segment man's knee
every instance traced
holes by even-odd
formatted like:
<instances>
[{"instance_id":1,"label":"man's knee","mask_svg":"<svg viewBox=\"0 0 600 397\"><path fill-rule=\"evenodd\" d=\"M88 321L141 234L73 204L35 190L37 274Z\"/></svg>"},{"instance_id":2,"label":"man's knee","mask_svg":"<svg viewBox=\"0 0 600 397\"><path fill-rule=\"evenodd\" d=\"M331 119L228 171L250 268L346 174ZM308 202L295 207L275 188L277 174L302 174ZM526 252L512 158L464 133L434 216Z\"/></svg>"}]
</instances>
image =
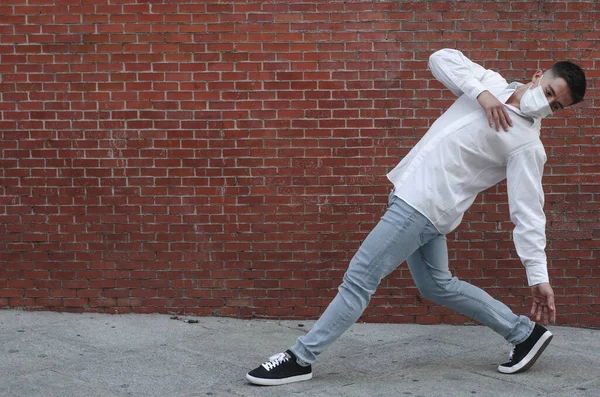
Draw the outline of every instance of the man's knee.
<instances>
[{"instance_id":1,"label":"man's knee","mask_svg":"<svg viewBox=\"0 0 600 397\"><path fill-rule=\"evenodd\" d=\"M356 279L350 276L346 273L343 278L343 282L339 288L340 292L344 290L356 299L358 299L360 305L366 307L370 300L371 295L375 292L376 286L371 286L367 284L365 280ZM342 294L344 298L348 299L348 294Z\"/></svg>"},{"instance_id":2,"label":"man's knee","mask_svg":"<svg viewBox=\"0 0 600 397\"><path fill-rule=\"evenodd\" d=\"M422 296L426 299L437 303L441 300L448 297L448 295L453 293L454 290L452 285L454 284L456 278L449 279L443 279L439 280L431 279L426 281L418 282L417 286Z\"/></svg>"}]
</instances>

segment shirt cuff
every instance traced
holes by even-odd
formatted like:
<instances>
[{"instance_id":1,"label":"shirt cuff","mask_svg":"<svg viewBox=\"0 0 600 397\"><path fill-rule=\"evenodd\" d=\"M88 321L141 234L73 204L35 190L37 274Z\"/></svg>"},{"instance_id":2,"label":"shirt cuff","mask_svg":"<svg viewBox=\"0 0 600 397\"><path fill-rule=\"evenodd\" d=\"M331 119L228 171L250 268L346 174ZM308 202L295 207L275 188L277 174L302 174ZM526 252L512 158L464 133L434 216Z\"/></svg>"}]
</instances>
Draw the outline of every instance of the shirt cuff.
<instances>
[{"instance_id":1,"label":"shirt cuff","mask_svg":"<svg viewBox=\"0 0 600 397\"><path fill-rule=\"evenodd\" d=\"M529 265L526 270L528 281L529 286L533 286L544 282L549 283L549 279L548 272L546 264L539 263L534 265Z\"/></svg>"},{"instance_id":2,"label":"shirt cuff","mask_svg":"<svg viewBox=\"0 0 600 397\"><path fill-rule=\"evenodd\" d=\"M475 99L479 96L480 93L486 90L479 80L473 77L470 77L463 82L462 87L463 92L469 96L470 98Z\"/></svg>"}]
</instances>

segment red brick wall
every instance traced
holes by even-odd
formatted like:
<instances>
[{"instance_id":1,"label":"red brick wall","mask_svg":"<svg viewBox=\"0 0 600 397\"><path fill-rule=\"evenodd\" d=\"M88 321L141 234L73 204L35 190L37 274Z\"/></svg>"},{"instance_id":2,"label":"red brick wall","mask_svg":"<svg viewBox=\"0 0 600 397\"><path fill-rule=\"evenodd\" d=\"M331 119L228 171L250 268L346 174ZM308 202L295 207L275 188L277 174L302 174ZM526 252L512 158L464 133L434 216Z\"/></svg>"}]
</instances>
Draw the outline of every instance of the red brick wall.
<instances>
[{"instance_id":1,"label":"red brick wall","mask_svg":"<svg viewBox=\"0 0 600 397\"><path fill-rule=\"evenodd\" d=\"M542 131L548 155L545 179L549 265L561 324L600 326L600 152L598 83L600 60L600 3L596 1L326 1L254 1L146 2L95 0L22 0L20 5L0 5L0 307L24 307L36 310L160 313L171 312L245 317L316 318L331 300L352 255L382 215L390 186L384 175L405 155L454 98L426 70L428 55L442 47L460 48L467 56L511 80L526 81L537 68L547 68L557 60L572 59L588 70L588 101L546 120ZM479 285L521 313L530 309L525 274L513 245L504 184L482 193L458 230L448 236L452 268L459 277ZM467 319L420 299L405 265L383 281L362 319L375 322L462 323Z\"/></svg>"}]
</instances>

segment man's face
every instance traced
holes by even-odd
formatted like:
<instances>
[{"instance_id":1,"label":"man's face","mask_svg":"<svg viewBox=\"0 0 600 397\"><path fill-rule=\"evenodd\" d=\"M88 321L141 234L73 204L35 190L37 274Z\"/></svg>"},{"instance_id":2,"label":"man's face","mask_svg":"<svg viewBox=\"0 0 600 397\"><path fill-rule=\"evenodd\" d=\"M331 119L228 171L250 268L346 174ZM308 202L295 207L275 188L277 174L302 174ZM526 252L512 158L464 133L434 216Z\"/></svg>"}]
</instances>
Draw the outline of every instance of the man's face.
<instances>
[{"instance_id":1,"label":"man's face","mask_svg":"<svg viewBox=\"0 0 600 397\"><path fill-rule=\"evenodd\" d=\"M566 82L563 78L555 78L552 74L551 70L549 70L544 73L537 71L532 78L532 85L527 85L527 88L532 87L537 87L540 83L539 81L542 76L541 85L551 108L553 112L555 112L573 104L574 101L569 88Z\"/></svg>"}]
</instances>

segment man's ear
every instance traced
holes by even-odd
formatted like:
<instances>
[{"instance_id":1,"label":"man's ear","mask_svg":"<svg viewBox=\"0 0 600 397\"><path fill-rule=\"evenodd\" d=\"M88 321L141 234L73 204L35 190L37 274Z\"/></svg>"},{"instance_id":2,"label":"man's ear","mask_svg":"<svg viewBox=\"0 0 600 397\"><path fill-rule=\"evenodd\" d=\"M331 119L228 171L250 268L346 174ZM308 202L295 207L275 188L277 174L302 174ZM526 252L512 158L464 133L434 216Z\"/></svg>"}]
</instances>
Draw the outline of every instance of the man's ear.
<instances>
[{"instance_id":1,"label":"man's ear","mask_svg":"<svg viewBox=\"0 0 600 397\"><path fill-rule=\"evenodd\" d=\"M532 77L532 82L534 79L538 79L545 73L540 69L538 69L534 74Z\"/></svg>"}]
</instances>

